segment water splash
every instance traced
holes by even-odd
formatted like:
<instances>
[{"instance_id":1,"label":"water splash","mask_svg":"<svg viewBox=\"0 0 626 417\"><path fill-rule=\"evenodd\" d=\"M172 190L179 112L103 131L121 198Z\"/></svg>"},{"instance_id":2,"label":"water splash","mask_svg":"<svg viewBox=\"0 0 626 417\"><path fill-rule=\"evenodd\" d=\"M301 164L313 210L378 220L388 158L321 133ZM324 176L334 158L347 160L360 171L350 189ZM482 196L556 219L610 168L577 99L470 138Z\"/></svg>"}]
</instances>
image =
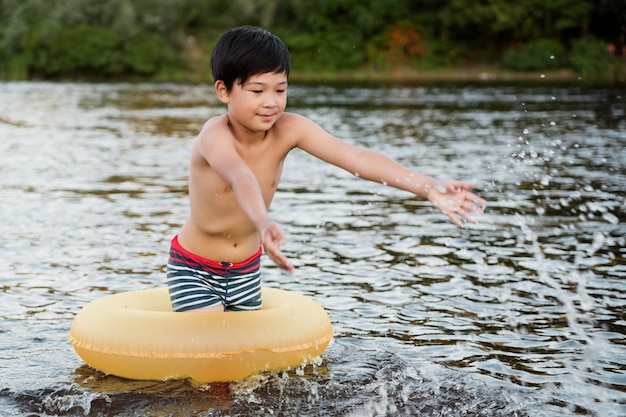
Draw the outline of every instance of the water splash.
<instances>
[{"instance_id":1,"label":"water splash","mask_svg":"<svg viewBox=\"0 0 626 417\"><path fill-rule=\"evenodd\" d=\"M533 255L535 263L534 267L539 281L551 289L550 295L558 300L564 308L568 327L561 333L564 339L577 342L575 349L581 350L581 355L562 359L562 365L571 372L572 380L560 382L560 386L567 386L567 392L571 393L580 392L580 397L570 397L568 407L575 412L578 408L590 411L599 408L598 402L602 404L604 416L619 415L619 404L622 400L612 398L597 380L602 378L593 370L603 368L612 357L618 357L623 354L616 349L604 337L594 336L591 330L603 327L593 319L598 305L587 289L588 278L586 274L580 272L576 267L581 261L579 257L573 267L564 266L562 262L549 260L545 257L545 253L539 242L539 238L533 231L526 218L516 213L514 222L519 227L526 242L530 243L530 251ZM602 248L606 240L602 233L596 231L593 241L585 253L589 256ZM537 294L542 297L547 294Z\"/></svg>"}]
</instances>

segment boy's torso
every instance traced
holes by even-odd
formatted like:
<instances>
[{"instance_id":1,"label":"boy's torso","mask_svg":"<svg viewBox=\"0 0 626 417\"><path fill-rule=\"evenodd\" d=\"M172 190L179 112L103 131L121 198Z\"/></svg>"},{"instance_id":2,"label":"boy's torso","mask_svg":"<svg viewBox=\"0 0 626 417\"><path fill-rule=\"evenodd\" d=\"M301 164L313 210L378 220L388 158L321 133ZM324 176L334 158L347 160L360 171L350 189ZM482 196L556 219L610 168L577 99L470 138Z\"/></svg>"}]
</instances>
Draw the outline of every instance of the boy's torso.
<instances>
[{"instance_id":1,"label":"boy's torso","mask_svg":"<svg viewBox=\"0 0 626 417\"><path fill-rule=\"evenodd\" d=\"M231 189L217 173L211 168L198 150L199 137L194 144L192 152L189 181L190 216L179 232L179 242L186 249L200 256L219 261L237 262L247 259L260 248L260 236L237 202ZM237 152L252 171L261 189L265 204L268 209L278 186L285 157L295 144L293 133L287 131L284 119L290 119L286 113L267 133L262 141L247 146L238 144Z\"/></svg>"}]
</instances>

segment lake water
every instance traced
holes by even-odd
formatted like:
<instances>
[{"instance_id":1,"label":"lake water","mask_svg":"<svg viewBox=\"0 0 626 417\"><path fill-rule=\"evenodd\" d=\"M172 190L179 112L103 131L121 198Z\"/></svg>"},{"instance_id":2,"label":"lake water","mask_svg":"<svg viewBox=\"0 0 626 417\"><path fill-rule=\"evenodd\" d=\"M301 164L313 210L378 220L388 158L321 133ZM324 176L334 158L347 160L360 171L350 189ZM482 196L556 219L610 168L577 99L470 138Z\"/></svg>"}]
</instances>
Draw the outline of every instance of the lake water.
<instances>
[{"instance_id":1,"label":"lake water","mask_svg":"<svg viewBox=\"0 0 626 417\"><path fill-rule=\"evenodd\" d=\"M294 275L285 274L264 257L264 285L300 292L316 299L329 312L336 334L319 364L279 374L258 375L243 381L195 386L186 381L156 382L129 381L95 372L82 362L66 339L73 317L84 304L114 292L162 287L169 242L187 215L186 184L190 146L205 119L224 112L209 86L146 84L109 84L18 82L0 83L0 251L2 264L0 303L0 416L22 416L620 416L626 414L626 88L547 84L531 85L333 86L290 86L288 109L309 117L348 142L379 151L420 172L437 177L471 180L490 205L478 224L459 229L426 202L384 185L366 182L295 150L288 159L271 214L282 226L289 242L283 249L297 267Z\"/></svg>"}]
</instances>

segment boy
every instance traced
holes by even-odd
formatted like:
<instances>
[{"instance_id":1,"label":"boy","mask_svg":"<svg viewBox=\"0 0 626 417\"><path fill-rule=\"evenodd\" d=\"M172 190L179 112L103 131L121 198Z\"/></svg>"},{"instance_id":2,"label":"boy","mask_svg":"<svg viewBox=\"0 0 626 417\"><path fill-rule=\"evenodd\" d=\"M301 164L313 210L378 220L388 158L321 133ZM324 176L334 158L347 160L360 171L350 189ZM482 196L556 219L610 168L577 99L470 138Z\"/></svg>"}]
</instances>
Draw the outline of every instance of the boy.
<instances>
[{"instance_id":1,"label":"boy","mask_svg":"<svg viewBox=\"0 0 626 417\"><path fill-rule=\"evenodd\" d=\"M240 27L225 32L214 47L211 58L211 64L217 96L227 107L227 114L208 120L194 143L191 156L189 184L190 216L172 242L167 270L167 282L174 311L204 311L253 310L261 307L260 256L263 250L278 266L291 272L294 268L279 249L286 241L279 226L268 217L268 210L280 179L284 159L292 149L298 148L326 162L344 169L361 178L390 185L428 199L457 225L462 228L461 218L475 222L469 215L470 211L481 213L486 201L468 191L473 184L451 180L441 181L411 171L379 153L357 148L334 137L306 118L285 112L290 59L286 45L276 36L260 28Z\"/></svg>"}]
</instances>

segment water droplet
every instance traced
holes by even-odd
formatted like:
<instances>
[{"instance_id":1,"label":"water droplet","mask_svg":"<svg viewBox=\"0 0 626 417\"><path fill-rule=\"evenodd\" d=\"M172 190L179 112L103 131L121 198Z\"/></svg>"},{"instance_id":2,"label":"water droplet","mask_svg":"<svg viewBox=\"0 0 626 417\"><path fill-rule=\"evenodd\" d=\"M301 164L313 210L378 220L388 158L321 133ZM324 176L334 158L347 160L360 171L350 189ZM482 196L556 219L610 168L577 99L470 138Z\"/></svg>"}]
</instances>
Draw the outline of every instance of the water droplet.
<instances>
[{"instance_id":1,"label":"water droplet","mask_svg":"<svg viewBox=\"0 0 626 417\"><path fill-rule=\"evenodd\" d=\"M603 219L612 224L618 224L619 220L617 216L616 216L611 213L604 213L602 216Z\"/></svg>"},{"instance_id":2,"label":"water droplet","mask_svg":"<svg viewBox=\"0 0 626 417\"><path fill-rule=\"evenodd\" d=\"M501 288L496 294L497 299L500 303L504 303L508 301L510 298L512 294L512 292L510 288Z\"/></svg>"},{"instance_id":3,"label":"water droplet","mask_svg":"<svg viewBox=\"0 0 626 417\"><path fill-rule=\"evenodd\" d=\"M525 128L523 131L524 134L528 134L529 132L529 130Z\"/></svg>"},{"instance_id":4,"label":"water droplet","mask_svg":"<svg viewBox=\"0 0 626 417\"><path fill-rule=\"evenodd\" d=\"M600 232L596 232L593 237L593 241L587 251L587 255L590 256L599 250L604 244L606 240L606 237Z\"/></svg>"}]
</instances>

